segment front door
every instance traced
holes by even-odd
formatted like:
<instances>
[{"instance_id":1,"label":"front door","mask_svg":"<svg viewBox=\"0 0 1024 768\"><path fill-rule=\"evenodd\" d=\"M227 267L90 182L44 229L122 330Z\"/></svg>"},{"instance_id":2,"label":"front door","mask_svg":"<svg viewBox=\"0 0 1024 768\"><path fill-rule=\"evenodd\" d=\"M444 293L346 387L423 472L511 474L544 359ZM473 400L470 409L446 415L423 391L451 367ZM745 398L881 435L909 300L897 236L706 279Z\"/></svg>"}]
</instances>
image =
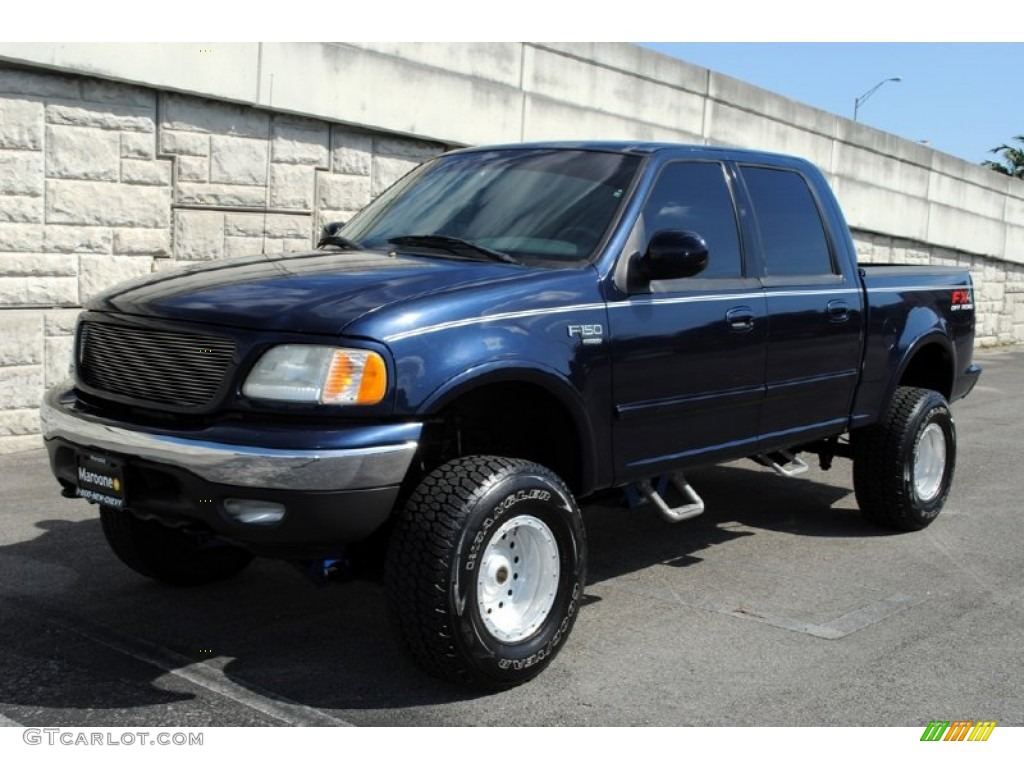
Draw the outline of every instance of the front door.
<instances>
[{"instance_id":1,"label":"front door","mask_svg":"<svg viewBox=\"0 0 1024 768\"><path fill-rule=\"evenodd\" d=\"M616 483L653 476L688 463L703 463L755 449L764 390L765 357L768 329L766 305L760 281L746 273L730 175L723 163L715 161L675 161L663 166L646 200L616 271L616 287L624 285L625 260L645 251L654 233L665 230L686 230L699 233L709 246L708 268L692 278L656 281L633 291L622 291L608 302L608 313L612 344L614 412L613 429Z\"/></svg>"}]
</instances>

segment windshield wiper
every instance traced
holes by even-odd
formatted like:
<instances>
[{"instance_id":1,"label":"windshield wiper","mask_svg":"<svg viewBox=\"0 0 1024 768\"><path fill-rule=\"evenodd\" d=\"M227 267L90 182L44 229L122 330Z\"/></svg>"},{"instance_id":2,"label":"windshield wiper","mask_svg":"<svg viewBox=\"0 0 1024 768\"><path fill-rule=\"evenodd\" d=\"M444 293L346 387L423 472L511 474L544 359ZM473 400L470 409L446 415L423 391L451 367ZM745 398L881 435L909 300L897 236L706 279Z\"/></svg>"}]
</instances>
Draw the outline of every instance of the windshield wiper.
<instances>
[{"instance_id":1,"label":"windshield wiper","mask_svg":"<svg viewBox=\"0 0 1024 768\"><path fill-rule=\"evenodd\" d=\"M327 245L334 245L349 250L359 250L362 246L357 242L338 235L321 237L317 245L318 248L322 248Z\"/></svg>"},{"instance_id":2,"label":"windshield wiper","mask_svg":"<svg viewBox=\"0 0 1024 768\"><path fill-rule=\"evenodd\" d=\"M506 253L488 248L465 239L455 237L433 234L435 235L406 235L389 238L388 243L396 245L438 247L460 256L471 258L521 265L518 260Z\"/></svg>"}]
</instances>

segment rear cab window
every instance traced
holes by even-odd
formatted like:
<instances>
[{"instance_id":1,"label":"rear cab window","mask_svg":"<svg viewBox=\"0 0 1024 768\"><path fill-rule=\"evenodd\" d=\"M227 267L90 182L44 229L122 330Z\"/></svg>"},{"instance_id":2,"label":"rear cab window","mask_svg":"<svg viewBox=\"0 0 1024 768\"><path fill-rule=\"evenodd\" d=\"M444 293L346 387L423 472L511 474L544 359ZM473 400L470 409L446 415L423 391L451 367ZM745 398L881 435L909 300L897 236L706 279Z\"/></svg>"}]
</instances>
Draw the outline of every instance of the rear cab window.
<instances>
[{"instance_id":1,"label":"rear cab window","mask_svg":"<svg viewBox=\"0 0 1024 768\"><path fill-rule=\"evenodd\" d=\"M832 276L839 274L817 203L805 178L797 171L787 169L740 165L740 171L751 201L760 237L765 276L769 278Z\"/></svg>"}]
</instances>

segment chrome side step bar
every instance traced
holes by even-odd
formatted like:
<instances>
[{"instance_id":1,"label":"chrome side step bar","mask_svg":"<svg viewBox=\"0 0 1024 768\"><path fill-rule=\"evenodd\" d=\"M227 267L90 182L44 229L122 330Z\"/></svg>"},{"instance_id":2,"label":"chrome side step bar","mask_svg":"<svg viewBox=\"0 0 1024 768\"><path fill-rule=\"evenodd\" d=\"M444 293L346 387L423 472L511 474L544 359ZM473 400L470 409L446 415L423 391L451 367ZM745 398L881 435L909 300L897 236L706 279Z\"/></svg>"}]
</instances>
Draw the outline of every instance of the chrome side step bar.
<instances>
[{"instance_id":1,"label":"chrome side step bar","mask_svg":"<svg viewBox=\"0 0 1024 768\"><path fill-rule=\"evenodd\" d=\"M799 456L789 451L777 451L772 453L753 456L750 458L763 466L770 468L783 477L795 477L807 471L810 467Z\"/></svg>"},{"instance_id":2,"label":"chrome side step bar","mask_svg":"<svg viewBox=\"0 0 1024 768\"><path fill-rule=\"evenodd\" d=\"M676 472L669 476L670 482L683 496L688 502L676 507L669 507L664 499L652 485L650 480L643 480L636 483L637 487L649 502L653 504L666 521L675 523L697 517L705 511L705 503L687 481L681 472Z\"/></svg>"}]
</instances>

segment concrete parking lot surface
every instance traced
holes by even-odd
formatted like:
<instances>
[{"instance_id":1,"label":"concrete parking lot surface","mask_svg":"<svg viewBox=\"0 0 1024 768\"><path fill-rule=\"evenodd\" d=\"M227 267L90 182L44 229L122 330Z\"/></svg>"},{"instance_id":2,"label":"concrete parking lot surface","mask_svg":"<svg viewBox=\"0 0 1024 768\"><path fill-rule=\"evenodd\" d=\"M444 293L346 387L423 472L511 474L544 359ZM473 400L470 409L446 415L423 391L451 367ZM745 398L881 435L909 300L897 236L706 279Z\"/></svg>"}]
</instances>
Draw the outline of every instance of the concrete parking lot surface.
<instances>
[{"instance_id":1,"label":"concrete parking lot surface","mask_svg":"<svg viewBox=\"0 0 1024 768\"><path fill-rule=\"evenodd\" d=\"M1018 464L1024 433L1024 348L977 355L985 371L974 394L953 406L960 438L957 474L948 506L932 526L915 534L881 532L861 520L852 495L849 461L789 481L747 461L695 471L689 477L709 506L704 517L671 526L649 511L595 503L584 508L592 554L586 599L572 637L550 668L532 683L496 695L467 691L425 676L405 657L389 632L380 585L360 582L317 588L287 564L261 560L229 583L178 591L149 582L121 565L106 546L95 509L83 501L61 499L42 449L0 457L0 724L101 726L329 725L926 725L930 720L983 719L1024 726L1024 542L1019 501L1024 494L1024 473Z\"/></svg>"}]
</instances>

